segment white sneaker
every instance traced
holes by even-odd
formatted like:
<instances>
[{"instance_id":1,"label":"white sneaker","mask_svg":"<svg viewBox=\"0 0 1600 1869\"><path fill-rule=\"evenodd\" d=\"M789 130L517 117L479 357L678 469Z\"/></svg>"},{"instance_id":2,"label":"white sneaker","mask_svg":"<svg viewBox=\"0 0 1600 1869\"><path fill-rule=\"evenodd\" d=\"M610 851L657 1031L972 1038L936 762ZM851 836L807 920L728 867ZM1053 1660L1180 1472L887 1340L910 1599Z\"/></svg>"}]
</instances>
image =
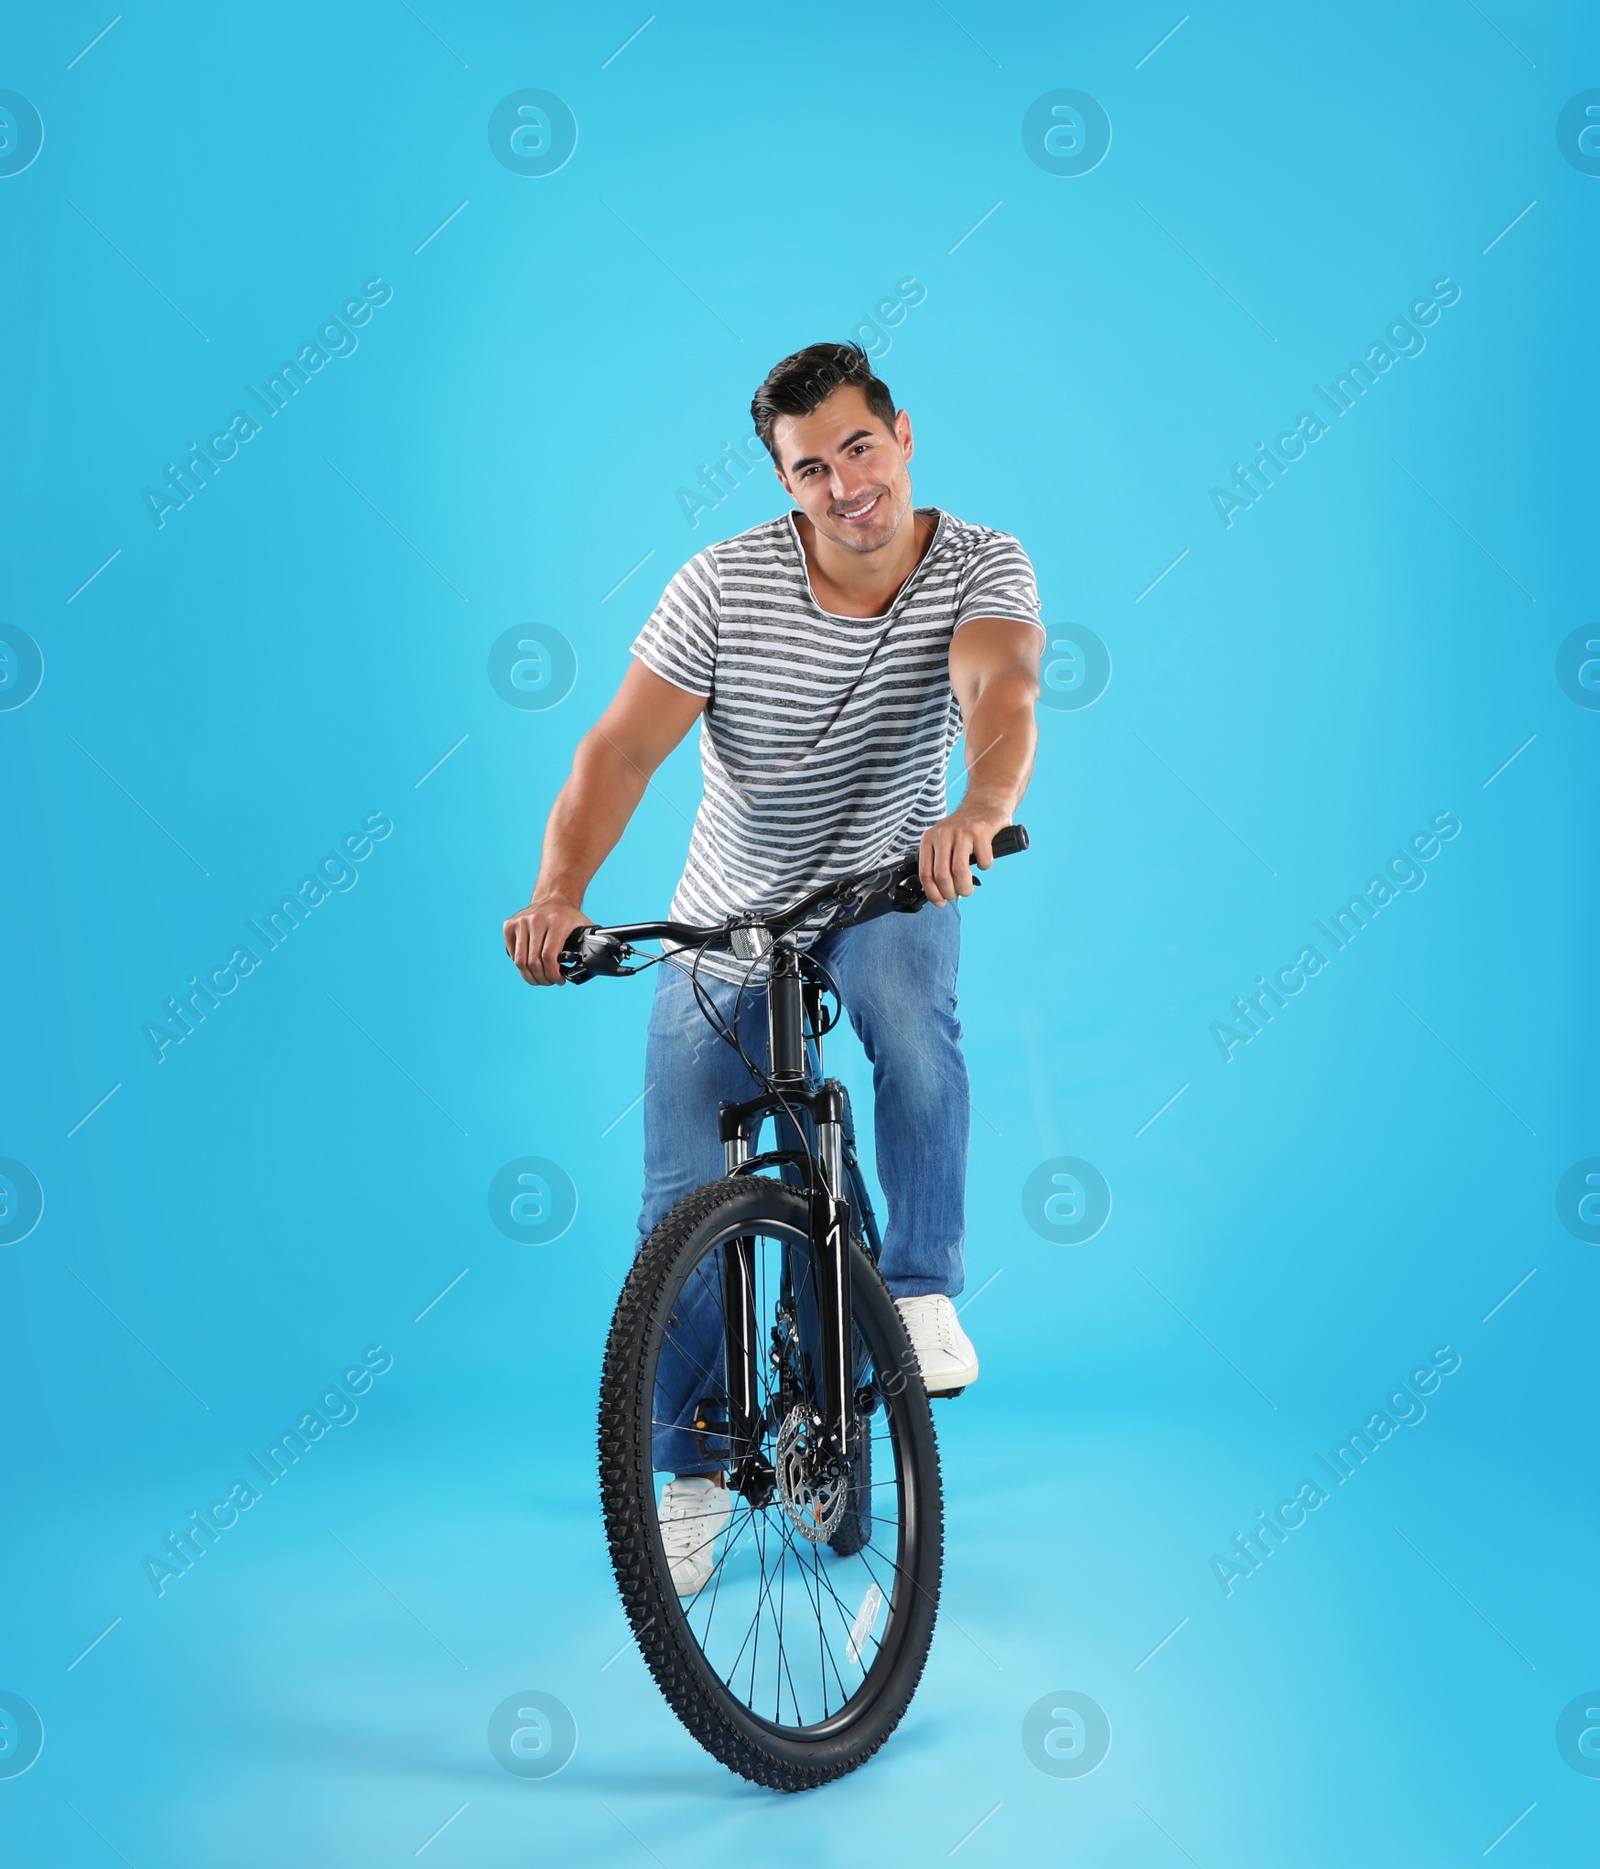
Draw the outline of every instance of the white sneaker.
<instances>
[{"instance_id":1,"label":"white sneaker","mask_svg":"<svg viewBox=\"0 0 1600 1869\"><path fill-rule=\"evenodd\" d=\"M680 1597L697 1595L709 1579L714 1567L713 1548L732 1511L732 1496L728 1489L705 1476L672 1478L664 1488L659 1507L659 1523L674 1585Z\"/></svg>"},{"instance_id":2,"label":"white sneaker","mask_svg":"<svg viewBox=\"0 0 1600 1869\"><path fill-rule=\"evenodd\" d=\"M919 1361L926 1390L931 1395L943 1394L968 1387L980 1375L977 1353L959 1322L952 1300L943 1294L927 1294L894 1300Z\"/></svg>"}]
</instances>

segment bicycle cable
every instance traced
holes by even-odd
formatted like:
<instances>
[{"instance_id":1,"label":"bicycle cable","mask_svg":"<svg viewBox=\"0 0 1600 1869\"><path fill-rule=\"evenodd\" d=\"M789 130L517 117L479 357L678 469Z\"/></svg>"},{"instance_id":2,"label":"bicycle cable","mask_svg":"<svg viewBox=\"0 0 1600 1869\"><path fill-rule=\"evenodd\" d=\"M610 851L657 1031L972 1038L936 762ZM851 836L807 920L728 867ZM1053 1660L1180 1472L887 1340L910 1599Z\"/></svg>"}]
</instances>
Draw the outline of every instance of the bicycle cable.
<instances>
[{"instance_id":1,"label":"bicycle cable","mask_svg":"<svg viewBox=\"0 0 1600 1869\"><path fill-rule=\"evenodd\" d=\"M717 935L693 946L694 961L686 967L680 956L688 950L687 946L644 957L638 971L660 964L670 965L688 979L699 1011L717 1037L730 1045L758 1086L777 1102L800 1141L811 1181L818 1179L818 1165L808 1134L782 1090L745 1050L738 1033L744 995L765 955L754 957L737 984L731 1025L700 978L700 966ZM843 995L832 969L809 947L803 951L805 961L823 976L835 1003L827 1024L813 1027L810 1038L817 1047L819 1070L822 1057L821 1038L836 1028L843 1018ZM842 905L811 935L814 944L836 924Z\"/></svg>"},{"instance_id":2,"label":"bicycle cable","mask_svg":"<svg viewBox=\"0 0 1600 1869\"><path fill-rule=\"evenodd\" d=\"M808 1133L783 1091L745 1050L738 1034L743 997L764 956L754 957L738 984L731 1026L698 976L700 965L711 943L709 939L696 947L693 965L687 968L676 957L682 950L656 957L675 967L689 979L699 1011L715 1033L732 1047L760 1088L775 1099L799 1141L806 1160L809 1180L816 1181L820 1172ZM842 997L830 969L808 951L806 958L826 974L830 988L842 1008ZM822 1030L833 1030L837 1018Z\"/></svg>"}]
</instances>

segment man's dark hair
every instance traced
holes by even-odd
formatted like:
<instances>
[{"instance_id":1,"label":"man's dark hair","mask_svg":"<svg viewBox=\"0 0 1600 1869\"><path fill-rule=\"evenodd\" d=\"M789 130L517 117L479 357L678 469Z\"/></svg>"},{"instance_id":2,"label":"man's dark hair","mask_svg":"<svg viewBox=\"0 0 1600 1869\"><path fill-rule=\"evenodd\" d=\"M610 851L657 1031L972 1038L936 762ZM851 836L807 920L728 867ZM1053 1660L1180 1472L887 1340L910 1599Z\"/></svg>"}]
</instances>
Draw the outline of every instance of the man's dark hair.
<instances>
[{"instance_id":1,"label":"man's dark hair","mask_svg":"<svg viewBox=\"0 0 1600 1869\"><path fill-rule=\"evenodd\" d=\"M889 388L876 376L866 352L856 344L820 343L809 346L783 359L770 371L752 399L751 414L760 439L774 458L773 431L779 416L808 416L838 388L849 384L861 389L870 414L892 430L897 410Z\"/></svg>"}]
</instances>

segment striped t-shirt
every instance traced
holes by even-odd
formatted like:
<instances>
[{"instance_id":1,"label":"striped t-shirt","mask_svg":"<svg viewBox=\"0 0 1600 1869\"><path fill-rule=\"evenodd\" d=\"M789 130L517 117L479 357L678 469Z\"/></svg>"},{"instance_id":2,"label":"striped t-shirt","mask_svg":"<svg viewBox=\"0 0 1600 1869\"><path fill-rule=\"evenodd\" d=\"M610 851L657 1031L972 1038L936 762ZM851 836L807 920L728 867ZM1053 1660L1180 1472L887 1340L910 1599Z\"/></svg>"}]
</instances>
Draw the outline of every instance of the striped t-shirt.
<instances>
[{"instance_id":1,"label":"striped t-shirt","mask_svg":"<svg viewBox=\"0 0 1600 1869\"><path fill-rule=\"evenodd\" d=\"M708 697L700 735L704 787L683 875L669 910L672 918L707 925L734 914L780 908L820 884L897 859L917 849L922 832L946 814L946 767L963 723L947 670L952 632L972 618L1006 618L1042 627L1033 566L1015 537L928 508L937 525L929 548L885 615L847 618L822 609L812 591L793 512L701 551L675 575L631 650L648 668L682 690ZM708 954L702 968L728 980L747 977L746 963Z\"/></svg>"}]
</instances>

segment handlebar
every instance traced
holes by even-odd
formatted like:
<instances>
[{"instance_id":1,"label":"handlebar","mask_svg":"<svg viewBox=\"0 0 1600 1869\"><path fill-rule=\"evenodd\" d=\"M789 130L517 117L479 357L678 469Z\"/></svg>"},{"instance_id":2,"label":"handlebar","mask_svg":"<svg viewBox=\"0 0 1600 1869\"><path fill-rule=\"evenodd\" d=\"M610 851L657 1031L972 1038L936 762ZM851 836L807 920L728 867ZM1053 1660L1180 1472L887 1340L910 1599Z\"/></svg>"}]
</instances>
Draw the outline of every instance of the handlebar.
<instances>
[{"instance_id":1,"label":"handlebar","mask_svg":"<svg viewBox=\"0 0 1600 1869\"><path fill-rule=\"evenodd\" d=\"M599 974L624 977L640 970L625 964L638 942L660 940L684 947L735 947L737 937L744 936L740 957L754 961L818 910L834 904L836 911L823 928L852 925L892 912L917 912L928 900L920 879L920 858L915 853L891 865L826 884L775 914L735 917L709 928L666 920L604 928L590 926L574 930L560 954L559 963L566 982L579 985ZM990 844L997 859L1029 849L1027 829L1017 823L997 831Z\"/></svg>"}]
</instances>

